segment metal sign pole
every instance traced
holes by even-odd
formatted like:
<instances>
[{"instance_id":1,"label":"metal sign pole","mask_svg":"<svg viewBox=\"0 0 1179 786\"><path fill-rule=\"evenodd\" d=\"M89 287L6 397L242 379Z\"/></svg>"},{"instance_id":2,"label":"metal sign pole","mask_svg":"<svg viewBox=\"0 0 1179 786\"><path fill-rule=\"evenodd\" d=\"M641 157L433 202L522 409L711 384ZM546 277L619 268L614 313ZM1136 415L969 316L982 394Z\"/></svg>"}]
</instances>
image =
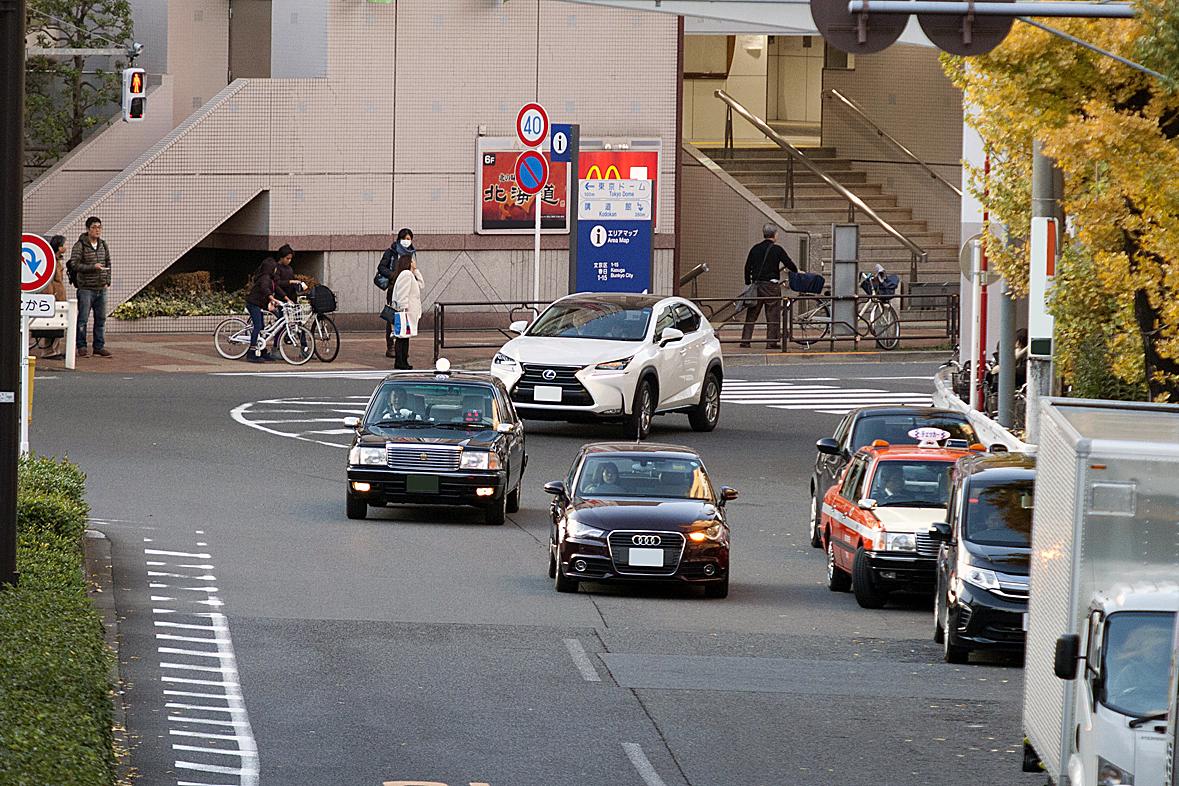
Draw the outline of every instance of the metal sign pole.
<instances>
[{"instance_id":1,"label":"metal sign pole","mask_svg":"<svg viewBox=\"0 0 1179 786\"><path fill-rule=\"evenodd\" d=\"M20 398L18 402L19 412L19 454L23 456L29 454L29 361L29 319L23 313L20 318L20 338L21 346L19 350L20 364Z\"/></svg>"},{"instance_id":2,"label":"metal sign pole","mask_svg":"<svg viewBox=\"0 0 1179 786\"><path fill-rule=\"evenodd\" d=\"M9 335L9 343L18 332L23 255L21 247L23 138L26 0L8 0L0 3L0 104L0 150L4 151L0 164L0 252L9 262L0 266L0 336ZM17 356L10 343L7 351L0 339L0 584L17 582L16 559L16 524L17 472L19 431L16 393L19 377ZM11 264L21 258L22 264Z\"/></svg>"},{"instance_id":3,"label":"metal sign pole","mask_svg":"<svg viewBox=\"0 0 1179 786\"><path fill-rule=\"evenodd\" d=\"M535 219L534 250L534 278L533 297L534 305L540 302L541 249L541 233L543 188L534 197Z\"/></svg>"}]
</instances>

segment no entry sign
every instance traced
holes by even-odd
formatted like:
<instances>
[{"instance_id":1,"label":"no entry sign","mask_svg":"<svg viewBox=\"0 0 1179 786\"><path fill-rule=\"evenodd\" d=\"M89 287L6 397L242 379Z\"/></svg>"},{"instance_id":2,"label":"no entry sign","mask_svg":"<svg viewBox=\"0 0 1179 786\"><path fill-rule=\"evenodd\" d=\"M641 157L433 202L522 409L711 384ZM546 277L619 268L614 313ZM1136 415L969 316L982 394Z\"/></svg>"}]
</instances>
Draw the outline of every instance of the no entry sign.
<instances>
[{"instance_id":1,"label":"no entry sign","mask_svg":"<svg viewBox=\"0 0 1179 786\"><path fill-rule=\"evenodd\" d=\"M27 293L36 293L45 288L53 278L56 266L56 260L52 248L44 238L35 234L28 233L22 234L21 267L21 291Z\"/></svg>"},{"instance_id":2,"label":"no entry sign","mask_svg":"<svg viewBox=\"0 0 1179 786\"><path fill-rule=\"evenodd\" d=\"M540 192L548 182L549 176L549 165L544 156L536 151L530 150L521 153L516 162L515 169L516 183L520 190L529 195L534 195Z\"/></svg>"}]
</instances>

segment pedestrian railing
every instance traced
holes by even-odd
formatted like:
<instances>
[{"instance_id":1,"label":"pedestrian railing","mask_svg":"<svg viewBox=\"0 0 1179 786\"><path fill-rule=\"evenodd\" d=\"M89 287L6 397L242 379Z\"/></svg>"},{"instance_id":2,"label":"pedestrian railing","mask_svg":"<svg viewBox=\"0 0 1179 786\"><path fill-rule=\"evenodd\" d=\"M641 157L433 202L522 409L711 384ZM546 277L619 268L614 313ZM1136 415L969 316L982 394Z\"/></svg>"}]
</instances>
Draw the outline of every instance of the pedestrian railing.
<instances>
[{"instance_id":1,"label":"pedestrian railing","mask_svg":"<svg viewBox=\"0 0 1179 786\"><path fill-rule=\"evenodd\" d=\"M896 295L885 300L866 295L835 297L828 295L790 295L779 297L727 298L691 298L712 324L723 345L751 344L751 348L774 344L773 352L830 352L871 348L892 349L920 342L953 342L958 336L959 299L957 294ZM533 320L549 303L545 301L435 302L433 309L433 344L435 361L450 349L497 349L516 335L507 328L516 320ZM751 309L742 304L753 304L758 313L752 323L747 319ZM767 325L766 308L778 313ZM751 333L747 340L742 335L748 324ZM770 326L776 327L777 340L773 339ZM913 308L915 298L919 298L921 308Z\"/></svg>"}]
</instances>

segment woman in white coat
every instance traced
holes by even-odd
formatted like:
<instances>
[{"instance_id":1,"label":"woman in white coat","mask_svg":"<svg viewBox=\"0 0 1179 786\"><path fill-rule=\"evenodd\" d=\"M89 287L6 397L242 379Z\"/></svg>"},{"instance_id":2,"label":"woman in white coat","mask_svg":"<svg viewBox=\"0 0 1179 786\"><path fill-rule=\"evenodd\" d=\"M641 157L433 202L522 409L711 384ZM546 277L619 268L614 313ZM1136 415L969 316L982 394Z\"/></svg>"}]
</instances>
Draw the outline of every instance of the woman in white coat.
<instances>
[{"instance_id":1,"label":"woman in white coat","mask_svg":"<svg viewBox=\"0 0 1179 786\"><path fill-rule=\"evenodd\" d=\"M409 328L409 336L416 336L418 332L418 325L422 312L422 293L424 282L421 273L417 270L416 256L412 251L398 256L394 272L392 301L396 303L398 311L406 314ZM400 337L395 337L394 356L394 368L405 370L412 369L409 360L409 337Z\"/></svg>"}]
</instances>

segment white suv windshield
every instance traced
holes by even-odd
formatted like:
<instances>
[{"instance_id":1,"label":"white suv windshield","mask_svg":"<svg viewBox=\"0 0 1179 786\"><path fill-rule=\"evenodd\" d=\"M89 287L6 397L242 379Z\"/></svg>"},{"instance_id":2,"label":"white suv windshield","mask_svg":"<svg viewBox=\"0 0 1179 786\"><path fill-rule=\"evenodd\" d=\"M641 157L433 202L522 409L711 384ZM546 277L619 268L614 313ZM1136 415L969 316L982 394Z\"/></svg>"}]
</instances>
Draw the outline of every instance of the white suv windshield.
<instances>
[{"instance_id":1,"label":"white suv windshield","mask_svg":"<svg viewBox=\"0 0 1179 786\"><path fill-rule=\"evenodd\" d=\"M553 304L535 321L526 334L535 337L558 337L632 341L640 341L645 338L652 310L650 306L628 308L618 303L589 301L573 301Z\"/></svg>"}]
</instances>

